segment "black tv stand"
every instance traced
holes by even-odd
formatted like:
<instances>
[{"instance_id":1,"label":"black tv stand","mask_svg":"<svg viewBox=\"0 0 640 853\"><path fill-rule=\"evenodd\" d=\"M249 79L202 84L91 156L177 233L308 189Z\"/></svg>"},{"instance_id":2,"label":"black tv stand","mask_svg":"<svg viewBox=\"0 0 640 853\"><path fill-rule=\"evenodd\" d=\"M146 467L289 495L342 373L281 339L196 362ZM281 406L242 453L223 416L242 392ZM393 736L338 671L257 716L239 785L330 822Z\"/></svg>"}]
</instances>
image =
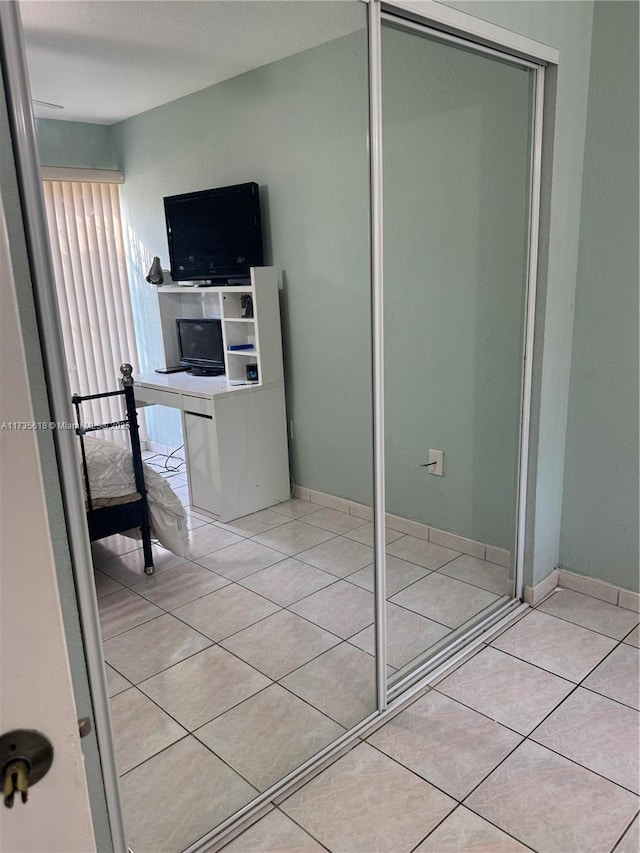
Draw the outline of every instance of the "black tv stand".
<instances>
[{"instance_id":1,"label":"black tv stand","mask_svg":"<svg viewBox=\"0 0 640 853\"><path fill-rule=\"evenodd\" d=\"M246 287L250 285L250 279L243 277L239 278L214 280L201 280L192 282L189 286L196 288L223 287L230 286L228 287L239 286Z\"/></svg>"},{"instance_id":2,"label":"black tv stand","mask_svg":"<svg viewBox=\"0 0 640 853\"><path fill-rule=\"evenodd\" d=\"M207 377L220 376L224 375L224 369L217 368L195 367L196 366L188 368L189 375L198 376L205 376Z\"/></svg>"}]
</instances>

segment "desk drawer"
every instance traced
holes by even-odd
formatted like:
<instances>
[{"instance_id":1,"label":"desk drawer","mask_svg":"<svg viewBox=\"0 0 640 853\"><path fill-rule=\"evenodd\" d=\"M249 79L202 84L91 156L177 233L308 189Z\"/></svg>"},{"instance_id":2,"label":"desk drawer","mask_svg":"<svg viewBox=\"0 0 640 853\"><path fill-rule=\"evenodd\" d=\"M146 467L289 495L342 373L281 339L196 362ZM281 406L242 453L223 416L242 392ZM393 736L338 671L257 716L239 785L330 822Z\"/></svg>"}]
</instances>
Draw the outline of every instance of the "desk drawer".
<instances>
[{"instance_id":1,"label":"desk drawer","mask_svg":"<svg viewBox=\"0 0 640 853\"><path fill-rule=\"evenodd\" d=\"M161 390L134 385L134 395L137 401L167 406L174 408L180 409L180 394L170 391Z\"/></svg>"},{"instance_id":2,"label":"desk drawer","mask_svg":"<svg viewBox=\"0 0 640 853\"><path fill-rule=\"evenodd\" d=\"M212 404L210 399L209 399L182 394L182 407L184 411L211 417L213 416Z\"/></svg>"}]
</instances>

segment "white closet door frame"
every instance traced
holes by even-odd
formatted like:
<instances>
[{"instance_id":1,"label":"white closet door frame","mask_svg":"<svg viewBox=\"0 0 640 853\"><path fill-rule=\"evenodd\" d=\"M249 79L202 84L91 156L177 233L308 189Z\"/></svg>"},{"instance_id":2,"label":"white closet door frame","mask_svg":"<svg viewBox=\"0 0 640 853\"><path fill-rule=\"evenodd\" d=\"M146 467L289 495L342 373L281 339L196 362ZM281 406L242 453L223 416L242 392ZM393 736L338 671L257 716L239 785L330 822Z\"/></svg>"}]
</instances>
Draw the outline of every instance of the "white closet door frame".
<instances>
[{"instance_id":1,"label":"white closet door frame","mask_svg":"<svg viewBox=\"0 0 640 853\"><path fill-rule=\"evenodd\" d=\"M388 12L403 20L416 22L433 28L444 34L457 35L476 48L484 46L500 52L505 56L529 60L540 65L558 65L560 52L555 48L520 34L445 5L437 0L378 0L364 0L364 2L378 3L382 12Z\"/></svg>"}]
</instances>

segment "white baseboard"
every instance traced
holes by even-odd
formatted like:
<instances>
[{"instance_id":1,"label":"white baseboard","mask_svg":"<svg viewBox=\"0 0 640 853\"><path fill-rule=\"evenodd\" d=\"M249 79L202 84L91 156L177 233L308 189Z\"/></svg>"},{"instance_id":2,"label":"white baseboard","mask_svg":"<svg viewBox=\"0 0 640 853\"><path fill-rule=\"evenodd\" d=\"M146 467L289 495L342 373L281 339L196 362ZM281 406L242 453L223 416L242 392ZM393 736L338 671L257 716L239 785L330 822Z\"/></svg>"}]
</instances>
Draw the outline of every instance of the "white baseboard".
<instances>
[{"instance_id":1,"label":"white baseboard","mask_svg":"<svg viewBox=\"0 0 640 853\"><path fill-rule=\"evenodd\" d=\"M581 575L558 566L547 576L534 586L524 587L524 601L531 606L535 606L556 587L567 588L633 611L640 612L640 594L608 583L602 580ZM469 539L391 514L386 514L386 526L390 529L417 537L508 568L510 567L510 555L509 551ZM297 485L294 489L294 496L299 499L309 501L319 506L331 508L370 521L372 517L372 509L368 506Z\"/></svg>"},{"instance_id":2,"label":"white baseboard","mask_svg":"<svg viewBox=\"0 0 640 853\"><path fill-rule=\"evenodd\" d=\"M640 612L640 593L620 588L618 602L618 606L620 606L635 612Z\"/></svg>"},{"instance_id":3,"label":"white baseboard","mask_svg":"<svg viewBox=\"0 0 640 853\"><path fill-rule=\"evenodd\" d=\"M618 604L618 601L620 588L598 579L578 574L562 568L558 568L558 585L562 587L594 597L612 604Z\"/></svg>"},{"instance_id":4,"label":"white baseboard","mask_svg":"<svg viewBox=\"0 0 640 853\"><path fill-rule=\"evenodd\" d=\"M181 459L183 462L185 459L184 452L184 448L177 449L174 447L170 447L153 442L149 440L141 441L141 446L143 450L147 450L167 456L171 455L175 458Z\"/></svg>"},{"instance_id":5,"label":"white baseboard","mask_svg":"<svg viewBox=\"0 0 640 853\"><path fill-rule=\"evenodd\" d=\"M540 582L532 587L525 587L524 600L533 607L537 604L556 587L566 588L633 611L640 612L640 594L611 584L605 581L583 575L558 567Z\"/></svg>"},{"instance_id":6,"label":"white baseboard","mask_svg":"<svg viewBox=\"0 0 640 853\"><path fill-rule=\"evenodd\" d=\"M414 536L434 543L499 565L505 568L510 568L510 553L506 550L447 532L424 524L387 513L386 518L386 528ZM295 485L294 496L302 500L306 500L324 507L328 507L370 521L372 517L372 508L361 504L304 487Z\"/></svg>"},{"instance_id":7,"label":"white baseboard","mask_svg":"<svg viewBox=\"0 0 640 853\"><path fill-rule=\"evenodd\" d=\"M531 606L534 607L544 598L558 586L558 570L554 569L549 575L533 587L527 586L524 590L524 601Z\"/></svg>"}]
</instances>

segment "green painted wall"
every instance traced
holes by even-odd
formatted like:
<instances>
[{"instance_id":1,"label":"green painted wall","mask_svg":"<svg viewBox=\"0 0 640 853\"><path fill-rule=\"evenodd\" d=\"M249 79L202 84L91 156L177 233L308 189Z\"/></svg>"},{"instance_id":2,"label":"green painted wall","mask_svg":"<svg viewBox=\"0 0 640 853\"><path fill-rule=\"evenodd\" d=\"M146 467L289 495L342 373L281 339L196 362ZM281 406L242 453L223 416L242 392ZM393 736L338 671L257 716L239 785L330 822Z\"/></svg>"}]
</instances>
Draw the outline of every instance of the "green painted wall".
<instances>
[{"instance_id":1,"label":"green painted wall","mask_svg":"<svg viewBox=\"0 0 640 853\"><path fill-rule=\"evenodd\" d=\"M291 448L294 474L316 488L370 502L371 475L369 335L367 101L365 11L362 5L363 32L242 76L111 127L41 119L36 126L42 164L125 168L126 182L121 191L132 295L143 370L151 370L162 363L154 290L143 280L151 257L158 252L168 268L162 200L163 195L251 179L259 180L263 199L267 255L281 272L288 398L296 436ZM176 447L181 441L179 418L175 412L159 409L145 413L151 439ZM325 415L316 413L317 400L326 402ZM317 318L330 316L330 329L324 328ZM348 468L341 463L345 453L352 460Z\"/></svg>"},{"instance_id":2,"label":"green painted wall","mask_svg":"<svg viewBox=\"0 0 640 853\"><path fill-rule=\"evenodd\" d=\"M48 119L36 119L36 127L40 161L42 165L98 169L114 169L114 165L111 140L111 127L106 125Z\"/></svg>"},{"instance_id":3,"label":"green painted wall","mask_svg":"<svg viewBox=\"0 0 640 853\"><path fill-rule=\"evenodd\" d=\"M293 466L296 480L314 488L363 501L369 493L370 465L369 397L368 392L367 206L365 33L305 52L113 126L115 158L127 175L121 198L129 228L130 268L138 330L151 369L160 362L153 293L143 281L148 258L157 253L167 262L161 199L163 195L254 178L265 188L268 208L267 243L273 249L270 259L283 273L289 414L294 420ZM537 537L528 557L528 577L545 575L558 561L560 516L573 301L575 282L592 12L592 4L564 2L502 3L464 3L464 10L560 48L562 58L547 148L553 147L553 187L547 186L549 239L540 290L541 315L546 322L544 341L539 335L536 365L536 394L543 399L534 412L534 432L531 528ZM150 428L178 443L177 418L172 435L165 415L151 414Z\"/></svg>"},{"instance_id":4,"label":"green painted wall","mask_svg":"<svg viewBox=\"0 0 640 853\"><path fill-rule=\"evenodd\" d=\"M369 201L366 6L361 4L363 29L348 36L263 67L113 126L114 151L126 177L121 194L136 330L145 371L162 365L155 291L144 279L152 256L159 255L165 267L169 267L162 198L167 195L253 180L260 184L267 263L273 263L281 275L287 403L295 427L291 451L294 477L299 484L368 503L371 499L370 336L368 218ZM146 414L150 436L161 443L177 446L181 440L177 413L159 409Z\"/></svg>"},{"instance_id":5,"label":"green painted wall","mask_svg":"<svg viewBox=\"0 0 640 853\"><path fill-rule=\"evenodd\" d=\"M639 467L638 283L639 279L638 146L639 109L638 4L631 2L599 2L595 3L579 256L570 387L560 563L568 568L634 590L639 590Z\"/></svg>"},{"instance_id":6,"label":"green painted wall","mask_svg":"<svg viewBox=\"0 0 640 853\"><path fill-rule=\"evenodd\" d=\"M528 544L525 560L525 580L527 584L538 582L557 565L560 551L560 535L574 299L576 282L593 6L592 2L575 2L536 0L532 2L502 2L498 0L455 0L447 5L557 48L560 54L559 67L547 73L543 169L541 241L534 375L529 481Z\"/></svg>"},{"instance_id":7,"label":"green painted wall","mask_svg":"<svg viewBox=\"0 0 640 853\"><path fill-rule=\"evenodd\" d=\"M416 518L444 530L512 550L526 278L531 114L531 72L384 26L382 36L385 307L385 431L388 510L403 517ZM444 477L432 476L421 464L427 461L429 447L444 451Z\"/></svg>"},{"instance_id":8,"label":"green painted wall","mask_svg":"<svg viewBox=\"0 0 640 853\"><path fill-rule=\"evenodd\" d=\"M522 320L523 253L528 161L529 87L526 73L483 61L436 46L435 64L447 62L448 94L443 98L431 84L433 68L423 66L422 44L413 38L411 80L406 77L408 52L404 36L385 32L385 84L389 102L388 142L402 138L402 151L385 164L385 184L389 192L389 245L404 262L391 261L387 303L388 341L388 395L389 459L387 468L388 510L503 547L511 547ZM115 153L127 179L121 190L139 339L148 370L161 364L154 290L144 280L149 258L156 253L168 264L162 199L163 195L251 179L261 183L270 257L282 273L288 410L295 427L291 446L294 478L302 485L369 504L371 491L368 212L366 45L364 31L254 71L114 126ZM457 135L475 153L470 184L458 181L472 214L466 231L447 225L451 252L462 238L472 267L480 255L483 274L461 289L444 322L423 294L393 293L399 278L411 289L424 265L425 241L414 254L394 237L414 232L405 227L426 211L436 216L443 207L407 174L418 160L440 172L443 193L444 170L423 157L429 126L446 124L448 111L463 117ZM432 344L456 337L456 364L447 356L436 363L414 337L405 305L416 309L431 311ZM177 446L181 441L176 413L158 409L147 414L150 434L157 442ZM439 387L451 405L424 432L424 447L412 445L412 460L403 459L407 436L438 398ZM428 446L443 447L449 460L445 479L428 477L419 467ZM397 94L417 84L426 110L417 121L404 113ZM491 216L491 203L482 213L482 193L500 174L504 181L499 215ZM458 309L475 306L480 286L484 291L478 310L466 311L467 327ZM498 95L491 94L495 81L504 81ZM490 271L491 263L502 265L499 276ZM485 374L473 372L483 357ZM492 386L485 380L497 368Z\"/></svg>"}]
</instances>

